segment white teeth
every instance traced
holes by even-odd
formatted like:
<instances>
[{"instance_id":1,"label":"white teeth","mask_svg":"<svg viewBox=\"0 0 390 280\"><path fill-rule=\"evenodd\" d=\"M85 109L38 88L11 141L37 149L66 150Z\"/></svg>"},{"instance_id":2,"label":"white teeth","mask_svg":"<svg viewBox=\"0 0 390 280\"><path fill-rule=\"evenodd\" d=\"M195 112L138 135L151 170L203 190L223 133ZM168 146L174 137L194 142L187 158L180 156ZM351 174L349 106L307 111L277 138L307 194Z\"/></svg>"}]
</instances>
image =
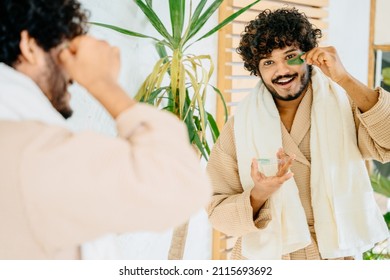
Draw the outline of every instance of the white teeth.
<instances>
[{"instance_id":1,"label":"white teeth","mask_svg":"<svg viewBox=\"0 0 390 280\"><path fill-rule=\"evenodd\" d=\"M277 81L280 83L285 83L289 82L294 78L290 78L288 79L281 79Z\"/></svg>"}]
</instances>

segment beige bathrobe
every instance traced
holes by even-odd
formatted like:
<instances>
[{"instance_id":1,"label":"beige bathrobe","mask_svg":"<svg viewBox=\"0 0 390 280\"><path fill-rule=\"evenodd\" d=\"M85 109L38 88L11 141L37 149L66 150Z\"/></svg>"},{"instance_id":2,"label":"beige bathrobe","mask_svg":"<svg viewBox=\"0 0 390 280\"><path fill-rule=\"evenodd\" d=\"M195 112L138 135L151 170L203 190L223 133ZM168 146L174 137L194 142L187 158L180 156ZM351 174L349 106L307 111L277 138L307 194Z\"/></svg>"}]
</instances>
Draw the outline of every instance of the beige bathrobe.
<instances>
[{"instance_id":1,"label":"beige bathrobe","mask_svg":"<svg viewBox=\"0 0 390 280\"><path fill-rule=\"evenodd\" d=\"M211 223L218 230L224 233L238 238L231 255L232 259L247 259L241 253L241 236L258 230L265 227L272 217L271 217L267 201L254 221L250 200L250 190L243 191L239 178L234 133L234 117L231 117L225 126L218 140L213 149L208 163L207 170L210 176L214 190L213 198L207 209ZM308 225L311 235L312 242L309 246L284 256L283 259L321 259L316 241L316 235L314 229L313 211L311 206L310 179L310 124L311 120L310 116L312 100L312 93L310 89L305 95L297 111L290 133L285 128L282 123L282 144L287 154L296 154L296 160L291 167L299 192L300 199L306 215ZM364 158L372 158L382 161L390 161L390 94L379 88L380 94L379 101L375 106L362 115L352 103L352 108L357 130L359 148ZM352 256L345 256L346 260Z\"/></svg>"},{"instance_id":2,"label":"beige bathrobe","mask_svg":"<svg viewBox=\"0 0 390 280\"><path fill-rule=\"evenodd\" d=\"M211 194L211 187L205 171L201 167L193 149L189 144L186 127L172 115L145 104L138 104L119 115L116 121L119 137L109 137L91 132L73 133L62 126L50 125L35 121L18 121L0 120L0 259L69 259L78 258L78 248L83 242L90 241L105 234L139 231L160 231L181 224L207 204Z\"/></svg>"}]
</instances>

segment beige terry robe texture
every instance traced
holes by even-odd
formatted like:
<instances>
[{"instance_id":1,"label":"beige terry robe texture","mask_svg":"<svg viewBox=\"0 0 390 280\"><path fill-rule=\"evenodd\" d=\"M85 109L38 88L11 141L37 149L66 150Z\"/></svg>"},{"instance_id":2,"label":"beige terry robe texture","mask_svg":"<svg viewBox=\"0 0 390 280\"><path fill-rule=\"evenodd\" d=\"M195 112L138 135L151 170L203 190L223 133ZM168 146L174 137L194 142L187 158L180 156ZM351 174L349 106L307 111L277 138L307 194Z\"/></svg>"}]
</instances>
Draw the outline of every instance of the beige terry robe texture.
<instances>
[{"instance_id":1,"label":"beige terry robe texture","mask_svg":"<svg viewBox=\"0 0 390 280\"><path fill-rule=\"evenodd\" d=\"M199 164L199 160L190 144L185 126L173 115L144 104L138 104L119 115L116 121L120 137L109 137L91 132L74 133L62 127L31 121L10 121L0 120L0 225L0 259L70 259L80 257L77 253L79 245L109 233L120 233L136 231L161 231L185 222L189 217L208 204L211 194L211 187L205 171Z\"/></svg>"},{"instance_id":2,"label":"beige terry robe texture","mask_svg":"<svg viewBox=\"0 0 390 280\"><path fill-rule=\"evenodd\" d=\"M241 236L251 232L258 231L265 227L271 218L267 200L254 221L250 199L250 190L243 191L240 181L238 170L234 134L234 117L230 117L213 149L207 166L207 170L213 184L213 198L207 209L210 220L214 228L230 236L238 237L235 245L231 254L231 259L247 259L241 253ZM312 100L312 93L310 89L305 95L297 111L290 133L285 128L282 123L282 143L286 153L296 155L296 159L291 168L299 191L300 199L304 209L311 234L312 243L308 246L295 252L283 256L283 259L321 259L316 240L316 235L314 229L314 221L311 203L310 180L310 164L311 160L310 151L310 116ZM382 161L390 161L390 93L378 88L380 93L379 100L375 106L363 114L352 104L353 113L357 131L359 149L365 159L373 158ZM351 259L351 256L345 256L345 259Z\"/></svg>"}]
</instances>

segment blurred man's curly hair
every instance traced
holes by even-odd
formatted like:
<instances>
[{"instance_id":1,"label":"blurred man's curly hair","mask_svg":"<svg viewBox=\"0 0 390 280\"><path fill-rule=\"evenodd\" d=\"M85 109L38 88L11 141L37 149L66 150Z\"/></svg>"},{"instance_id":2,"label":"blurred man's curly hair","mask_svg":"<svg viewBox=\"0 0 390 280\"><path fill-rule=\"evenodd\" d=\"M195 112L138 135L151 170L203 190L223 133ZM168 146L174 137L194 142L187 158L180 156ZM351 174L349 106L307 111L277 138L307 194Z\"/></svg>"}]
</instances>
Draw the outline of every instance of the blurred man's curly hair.
<instances>
[{"instance_id":1,"label":"blurred man's curly hair","mask_svg":"<svg viewBox=\"0 0 390 280\"><path fill-rule=\"evenodd\" d=\"M20 41L20 35L23 30L28 31L29 35L35 39L38 45L47 51L60 44L65 40L70 40L79 35L87 33L87 20L88 16L86 11L82 9L80 3L75 0L0 0L0 61L12 67L17 61L20 51L19 45Z\"/></svg>"},{"instance_id":2,"label":"blurred man's curly hair","mask_svg":"<svg viewBox=\"0 0 390 280\"><path fill-rule=\"evenodd\" d=\"M288 46L295 46L305 52L310 50L318 46L318 39L322 37L321 30L316 28L309 22L306 16L295 8L283 8L273 11L268 9L263 11L245 27L245 31L241 35L240 45L236 50L241 56L244 62L244 67L252 74L259 77L259 65L260 59L269 56L274 49L279 49Z\"/></svg>"}]
</instances>

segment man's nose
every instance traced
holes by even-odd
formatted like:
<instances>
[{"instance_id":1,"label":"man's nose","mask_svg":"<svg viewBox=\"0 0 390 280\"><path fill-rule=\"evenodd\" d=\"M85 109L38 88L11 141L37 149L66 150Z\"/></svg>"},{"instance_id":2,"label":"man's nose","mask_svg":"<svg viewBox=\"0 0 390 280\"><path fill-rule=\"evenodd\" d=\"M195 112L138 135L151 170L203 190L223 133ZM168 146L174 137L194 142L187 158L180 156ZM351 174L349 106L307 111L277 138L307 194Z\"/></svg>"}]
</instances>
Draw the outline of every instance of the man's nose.
<instances>
[{"instance_id":1,"label":"man's nose","mask_svg":"<svg viewBox=\"0 0 390 280\"><path fill-rule=\"evenodd\" d=\"M287 61L282 61L284 62L278 62L277 64L275 76L283 76L289 74L290 74L290 67L287 63Z\"/></svg>"}]
</instances>

